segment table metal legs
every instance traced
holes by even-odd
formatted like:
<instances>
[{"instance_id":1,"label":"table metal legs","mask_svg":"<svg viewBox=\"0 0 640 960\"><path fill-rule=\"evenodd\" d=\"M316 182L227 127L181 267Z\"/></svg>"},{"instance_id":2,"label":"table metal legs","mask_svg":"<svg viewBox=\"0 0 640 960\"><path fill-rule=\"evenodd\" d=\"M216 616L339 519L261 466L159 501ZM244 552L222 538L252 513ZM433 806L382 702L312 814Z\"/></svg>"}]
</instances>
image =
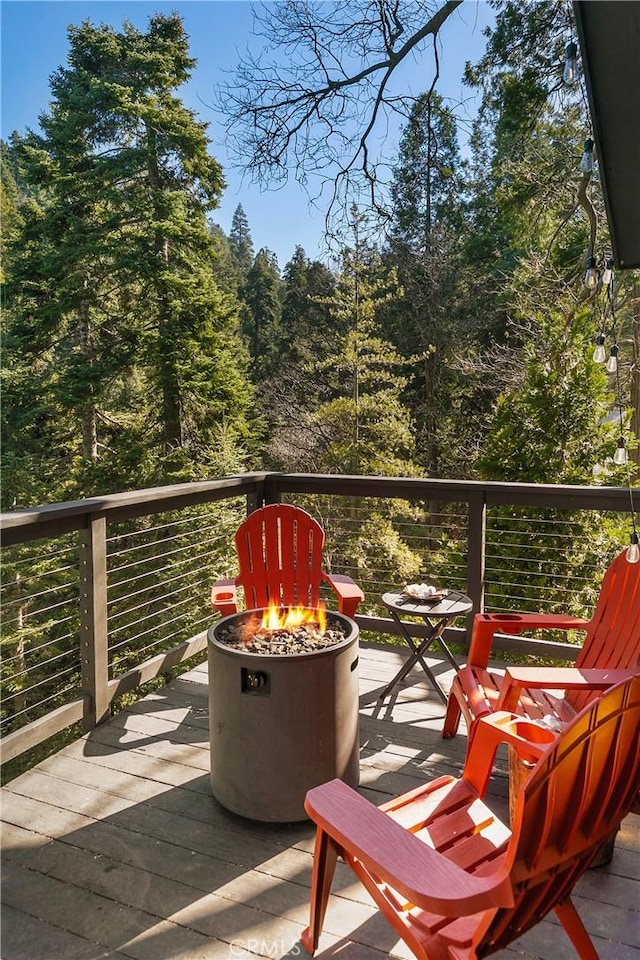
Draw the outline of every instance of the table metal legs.
<instances>
[{"instance_id":1,"label":"table metal legs","mask_svg":"<svg viewBox=\"0 0 640 960\"><path fill-rule=\"evenodd\" d=\"M443 618L434 624L425 617L425 621L431 628L431 634L417 645L407 631L404 624L393 610L391 615L399 627L402 635L412 652L405 663L379 696L379 700L385 699L394 687L401 682L418 661L435 690L446 705L448 699L438 683L436 678L423 656L433 643L438 641L451 664L457 670L458 666L451 652L447 646L442 636L446 628L455 618Z\"/></svg>"}]
</instances>

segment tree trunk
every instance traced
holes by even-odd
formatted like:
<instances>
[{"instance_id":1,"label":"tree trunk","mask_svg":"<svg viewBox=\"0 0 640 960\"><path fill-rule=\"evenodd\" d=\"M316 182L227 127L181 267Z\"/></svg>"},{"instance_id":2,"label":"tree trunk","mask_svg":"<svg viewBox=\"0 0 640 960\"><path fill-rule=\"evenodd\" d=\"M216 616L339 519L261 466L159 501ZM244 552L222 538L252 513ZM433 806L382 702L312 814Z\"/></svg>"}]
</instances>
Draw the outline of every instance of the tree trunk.
<instances>
[{"instance_id":1,"label":"tree trunk","mask_svg":"<svg viewBox=\"0 0 640 960\"><path fill-rule=\"evenodd\" d=\"M154 252L157 259L162 265L157 285L158 375L162 396L162 420L164 441L167 449L183 446L183 436L180 397L180 388L175 361L177 345L172 335L172 323L171 306L164 276L169 267L169 238L159 230L154 238ZM149 186L153 196L153 216L156 223L166 220L167 213L162 202L162 183L158 163L156 136L155 130L147 124L148 160L148 170Z\"/></svg>"},{"instance_id":2,"label":"tree trunk","mask_svg":"<svg viewBox=\"0 0 640 960\"><path fill-rule=\"evenodd\" d=\"M162 283L158 298L158 371L162 394L162 411L164 443L168 449L183 445L183 434L180 401L180 388L175 366L175 345L173 341L171 317L167 294ZM168 238L157 235L155 247L156 254L168 268L169 256L169 247Z\"/></svg>"},{"instance_id":3,"label":"tree trunk","mask_svg":"<svg viewBox=\"0 0 640 960\"><path fill-rule=\"evenodd\" d=\"M424 367L424 381L425 385L424 398L425 408L424 425L426 464L429 477L437 477L439 473L438 438L438 426L436 412L435 379L437 358L434 352L429 351L425 358Z\"/></svg>"},{"instance_id":4,"label":"tree trunk","mask_svg":"<svg viewBox=\"0 0 640 960\"><path fill-rule=\"evenodd\" d=\"M89 386L87 401L79 407L79 412L82 443L82 458L95 464L98 458L97 423L95 403L92 396L93 388ZM93 364L93 356L91 340L91 325L88 302L84 301L80 306L78 320L77 337L81 352L88 367Z\"/></svg>"}]
</instances>

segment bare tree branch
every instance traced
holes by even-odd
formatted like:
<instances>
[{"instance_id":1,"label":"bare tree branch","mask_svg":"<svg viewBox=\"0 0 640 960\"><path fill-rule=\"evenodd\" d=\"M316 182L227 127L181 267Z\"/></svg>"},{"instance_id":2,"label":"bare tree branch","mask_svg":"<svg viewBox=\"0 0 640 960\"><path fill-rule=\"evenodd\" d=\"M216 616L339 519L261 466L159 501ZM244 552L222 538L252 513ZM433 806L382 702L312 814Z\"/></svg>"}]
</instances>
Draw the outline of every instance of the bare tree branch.
<instances>
[{"instance_id":1,"label":"bare tree branch","mask_svg":"<svg viewBox=\"0 0 640 960\"><path fill-rule=\"evenodd\" d=\"M216 93L217 105L226 118L227 147L233 162L259 183L282 183L292 176L308 187L310 178L318 177L319 188L329 180L333 185L328 217L345 209L365 191L374 206L380 181L381 147L394 114L407 117L416 97L403 84L399 69L411 57L424 57L429 39L436 51L437 33L463 0L355 0L329 3L316 0L284 0L280 3L263 5L255 17L257 33L268 41L268 46L258 55L247 52L230 78ZM433 62L429 60L422 91L433 88L438 70L437 51Z\"/></svg>"}]
</instances>

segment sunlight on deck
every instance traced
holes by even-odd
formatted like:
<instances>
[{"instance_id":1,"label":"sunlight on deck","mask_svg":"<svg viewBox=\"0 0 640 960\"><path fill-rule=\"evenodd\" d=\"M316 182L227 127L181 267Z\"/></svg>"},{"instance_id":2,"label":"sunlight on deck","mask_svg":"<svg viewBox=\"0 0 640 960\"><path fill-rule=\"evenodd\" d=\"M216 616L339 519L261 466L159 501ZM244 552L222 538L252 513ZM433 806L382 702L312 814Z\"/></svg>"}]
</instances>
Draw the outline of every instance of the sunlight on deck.
<instances>
[{"instance_id":1,"label":"sunlight on deck","mask_svg":"<svg viewBox=\"0 0 640 960\"><path fill-rule=\"evenodd\" d=\"M271 825L244 820L222 809L210 791L206 670L204 666L192 670L10 783L3 792L3 960L85 960L135 958L142 960L239 960L306 957L298 939L307 921L314 830L309 823ZM381 706L376 696L398 667L399 649L363 645L360 660L361 728L361 793L379 804L433 776L459 771L466 743L464 732L446 743L440 737L444 706L414 670L400 691ZM576 903L604 960L640 960L638 897L639 818L631 816L623 823L611 865L590 872L579 884ZM317 957L344 960L379 960L411 957L350 873L340 864ZM563 931L552 917L495 957L499 960L555 960L573 957ZM492 781L489 800L504 814L507 804L506 758L501 760ZM433 660L444 685L451 677Z\"/></svg>"}]
</instances>

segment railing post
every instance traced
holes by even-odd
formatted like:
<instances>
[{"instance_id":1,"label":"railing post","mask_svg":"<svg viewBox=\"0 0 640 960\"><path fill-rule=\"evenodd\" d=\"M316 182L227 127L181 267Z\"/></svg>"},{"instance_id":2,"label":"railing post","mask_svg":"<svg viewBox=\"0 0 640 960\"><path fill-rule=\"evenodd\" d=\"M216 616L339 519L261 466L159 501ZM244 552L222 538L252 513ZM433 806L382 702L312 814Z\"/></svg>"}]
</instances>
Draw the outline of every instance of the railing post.
<instances>
[{"instance_id":1,"label":"railing post","mask_svg":"<svg viewBox=\"0 0 640 960\"><path fill-rule=\"evenodd\" d=\"M85 708L82 728L87 732L109 716L108 673L107 590L106 518L89 515L87 528L80 531L80 643L82 690L85 697Z\"/></svg>"},{"instance_id":2,"label":"railing post","mask_svg":"<svg viewBox=\"0 0 640 960\"><path fill-rule=\"evenodd\" d=\"M282 498L281 491L278 481L279 477L278 473L268 474L263 484L262 491L264 505L269 504L281 503Z\"/></svg>"},{"instance_id":3,"label":"railing post","mask_svg":"<svg viewBox=\"0 0 640 960\"><path fill-rule=\"evenodd\" d=\"M473 492L469 494L468 533L467 594L473 602L473 608L467 619L467 632L470 639L474 614L484 610L484 594L486 531L486 499L483 491Z\"/></svg>"},{"instance_id":4,"label":"railing post","mask_svg":"<svg viewBox=\"0 0 640 960\"><path fill-rule=\"evenodd\" d=\"M246 494L246 508L247 516L251 513L260 508L266 503L270 502L266 494L266 484L264 479L263 479L257 483L255 491Z\"/></svg>"}]
</instances>

